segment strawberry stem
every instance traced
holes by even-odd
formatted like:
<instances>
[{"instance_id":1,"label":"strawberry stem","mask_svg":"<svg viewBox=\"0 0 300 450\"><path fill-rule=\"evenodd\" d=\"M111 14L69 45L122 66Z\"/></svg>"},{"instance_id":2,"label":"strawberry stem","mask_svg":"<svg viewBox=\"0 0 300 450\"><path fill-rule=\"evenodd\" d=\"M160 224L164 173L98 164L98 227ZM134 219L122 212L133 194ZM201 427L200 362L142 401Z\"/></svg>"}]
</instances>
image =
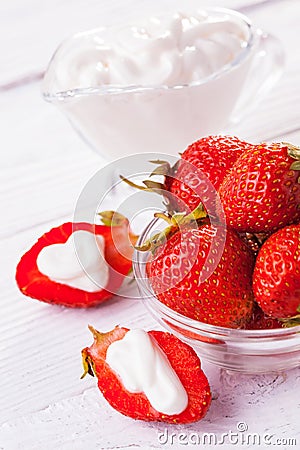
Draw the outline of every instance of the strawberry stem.
<instances>
[{"instance_id":1,"label":"strawberry stem","mask_svg":"<svg viewBox=\"0 0 300 450\"><path fill-rule=\"evenodd\" d=\"M121 175L120 176L121 180L123 181L130 186L136 189L143 191L153 192L157 193L157 191L160 190L165 190L165 188L164 184L156 182L149 180L145 180L141 182L145 185L144 186L138 185ZM161 194L159 191L158 193Z\"/></svg>"},{"instance_id":2,"label":"strawberry stem","mask_svg":"<svg viewBox=\"0 0 300 450\"><path fill-rule=\"evenodd\" d=\"M296 161L291 164L290 169L296 171L300 171L300 147L298 147L292 144L286 143L284 142L283 144L287 146L288 148L287 152L290 157L296 160ZM298 179L298 183L300 184L300 176Z\"/></svg>"},{"instance_id":3,"label":"strawberry stem","mask_svg":"<svg viewBox=\"0 0 300 450\"><path fill-rule=\"evenodd\" d=\"M284 325L282 326L287 328L300 325L300 314L298 314L289 318L285 318L279 319L283 324ZM297 311L299 311L300 312L298 306Z\"/></svg>"},{"instance_id":4,"label":"strawberry stem","mask_svg":"<svg viewBox=\"0 0 300 450\"><path fill-rule=\"evenodd\" d=\"M194 223L201 224L202 221L208 217L208 216L202 205L200 203L190 214L182 213L177 213L171 216L159 212L154 214L155 217L165 220L169 225L168 227L159 233L156 234L144 242L144 245L134 247L139 251L150 251L153 253L155 252L156 248L163 244L171 235L178 231L181 226L186 226L190 225Z\"/></svg>"},{"instance_id":5,"label":"strawberry stem","mask_svg":"<svg viewBox=\"0 0 300 450\"><path fill-rule=\"evenodd\" d=\"M287 146L288 148L288 155L295 159L299 160L300 158L300 147L294 145L289 143L283 142L282 144Z\"/></svg>"}]
</instances>

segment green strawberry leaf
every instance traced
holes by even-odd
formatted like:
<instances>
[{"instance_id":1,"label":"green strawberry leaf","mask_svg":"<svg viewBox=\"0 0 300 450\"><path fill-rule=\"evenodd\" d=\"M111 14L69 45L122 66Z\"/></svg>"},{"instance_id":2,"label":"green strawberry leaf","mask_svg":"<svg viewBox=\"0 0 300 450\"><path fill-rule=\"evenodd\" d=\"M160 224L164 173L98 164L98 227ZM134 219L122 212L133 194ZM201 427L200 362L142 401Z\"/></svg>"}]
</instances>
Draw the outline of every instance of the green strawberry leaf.
<instances>
[{"instance_id":1,"label":"green strawberry leaf","mask_svg":"<svg viewBox=\"0 0 300 450\"><path fill-rule=\"evenodd\" d=\"M101 219L102 223L107 226L113 227L114 226L121 226L127 219L120 213L113 211L104 211L97 214L101 217Z\"/></svg>"},{"instance_id":2,"label":"green strawberry leaf","mask_svg":"<svg viewBox=\"0 0 300 450\"><path fill-rule=\"evenodd\" d=\"M300 147L298 147L289 143L283 142L282 144L287 146L288 148L287 152L289 156L297 160L299 160L300 158Z\"/></svg>"},{"instance_id":3,"label":"green strawberry leaf","mask_svg":"<svg viewBox=\"0 0 300 450\"><path fill-rule=\"evenodd\" d=\"M295 161L290 167L291 170L295 170L296 171L300 170L300 161Z\"/></svg>"},{"instance_id":4,"label":"green strawberry leaf","mask_svg":"<svg viewBox=\"0 0 300 450\"><path fill-rule=\"evenodd\" d=\"M151 176L160 175L167 176L171 171L171 167L169 163L165 161L162 161L159 160L155 161L148 161L154 164L157 164L157 166L152 172L150 175L151 178Z\"/></svg>"},{"instance_id":5,"label":"green strawberry leaf","mask_svg":"<svg viewBox=\"0 0 300 450\"><path fill-rule=\"evenodd\" d=\"M156 182L149 180L144 180L143 183L149 191L150 190L164 190L165 188L164 184L157 182Z\"/></svg>"}]
</instances>

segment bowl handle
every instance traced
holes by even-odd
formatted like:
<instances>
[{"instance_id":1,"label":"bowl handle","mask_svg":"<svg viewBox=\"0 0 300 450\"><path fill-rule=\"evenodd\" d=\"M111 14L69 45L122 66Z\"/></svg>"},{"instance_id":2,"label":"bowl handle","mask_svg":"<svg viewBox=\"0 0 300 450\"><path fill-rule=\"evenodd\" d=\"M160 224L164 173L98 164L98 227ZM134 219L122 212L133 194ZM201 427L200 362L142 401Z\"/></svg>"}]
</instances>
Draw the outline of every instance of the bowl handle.
<instances>
[{"instance_id":1,"label":"bowl handle","mask_svg":"<svg viewBox=\"0 0 300 450\"><path fill-rule=\"evenodd\" d=\"M250 69L245 81L242 93L237 103L229 120L229 125L234 125L240 122L253 110L275 85L282 75L285 63L285 54L281 42L275 37L260 30L256 31L259 40L256 52L251 63Z\"/></svg>"}]
</instances>

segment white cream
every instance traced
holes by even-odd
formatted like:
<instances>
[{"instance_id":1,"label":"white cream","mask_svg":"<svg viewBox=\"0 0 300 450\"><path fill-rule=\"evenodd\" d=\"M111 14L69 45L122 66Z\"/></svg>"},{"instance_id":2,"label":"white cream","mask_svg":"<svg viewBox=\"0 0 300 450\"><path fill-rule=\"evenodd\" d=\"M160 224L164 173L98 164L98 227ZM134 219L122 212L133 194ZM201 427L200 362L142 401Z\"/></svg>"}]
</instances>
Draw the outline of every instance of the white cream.
<instances>
[{"instance_id":1,"label":"white cream","mask_svg":"<svg viewBox=\"0 0 300 450\"><path fill-rule=\"evenodd\" d=\"M95 150L111 160L135 153L160 153L176 155L201 136L219 133L228 121L240 94L253 59L257 51L258 37L245 19L237 13L221 9L212 9L205 12L166 14L146 20L133 26L97 29L77 34L63 43L59 48L52 59L44 79L43 88L45 99L54 102L67 116L75 128L90 144Z\"/></svg>"},{"instance_id":2,"label":"white cream","mask_svg":"<svg viewBox=\"0 0 300 450\"><path fill-rule=\"evenodd\" d=\"M125 86L132 85L150 86L159 85L166 85L170 86L186 84L198 81L220 70L235 59L246 43L249 38L249 30L245 23L233 15L214 15L203 11L193 15L178 12L172 15L164 15L151 18L135 25L121 28L103 28L91 33L80 34L60 60L56 73L57 90L61 91L77 88L97 87L105 85Z\"/></svg>"},{"instance_id":3,"label":"white cream","mask_svg":"<svg viewBox=\"0 0 300 450\"><path fill-rule=\"evenodd\" d=\"M170 415L179 414L185 410L188 404L188 395L167 357L154 340L147 332L139 329L134 329L128 331L122 339L114 342L108 347L106 361L109 365L119 376L123 384L128 391L132 393L144 393L148 399L153 408L164 414Z\"/></svg>"},{"instance_id":4,"label":"white cream","mask_svg":"<svg viewBox=\"0 0 300 450\"><path fill-rule=\"evenodd\" d=\"M81 230L73 232L65 244L55 244L44 247L39 254L37 258L37 265L40 272L47 276L53 281L60 283L89 292L96 292L106 287L108 282L109 274L109 268L104 258L105 239L101 236L95 235L87 231Z\"/></svg>"}]
</instances>

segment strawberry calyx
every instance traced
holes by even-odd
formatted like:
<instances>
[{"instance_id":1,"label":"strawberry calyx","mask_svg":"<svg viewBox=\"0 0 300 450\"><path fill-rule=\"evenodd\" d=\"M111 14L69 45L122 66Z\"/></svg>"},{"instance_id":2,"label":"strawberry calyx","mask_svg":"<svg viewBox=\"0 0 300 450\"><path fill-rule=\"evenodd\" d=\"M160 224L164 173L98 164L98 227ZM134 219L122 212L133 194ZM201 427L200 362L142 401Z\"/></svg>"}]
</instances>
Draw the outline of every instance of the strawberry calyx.
<instances>
[{"instance_id":1,"label":"strawberry calyx","mask_svg":"<svg viewBox=\"0 0 300 450\"><path fill-rule=\"evenodd\" d=\"M135 246L136 249L140 251L151 251L152 253L168 239L174 234L182 227L195 226L195 225L199 226L207 222L208 218L208 214L200 203L192 212L188 214L184 212L180 213L176 213L172 215L169 213L161 213L159 212L154 214L154 217L162 219L166 221L169 226L160 232L156 234L144 242L144 244L140 246Z\"/></svg>"},{"instance_id":2,"label":"strawberry calyx","mask_svg":"<svg viewBox=\"0 0 300 450\"><path fill-rule=\"evenodd\" d=\"M142 181L143 185L139 185L121 175L120 174L120 179L130 186L136 189L143 191L153 192L161 194L160 190L161 191L165 190L166 189L164 184L163 183L155 182L151 180L144 180Z\"/></svg>"},{"instance_id":3,"label":"strawberry calyx","mask_svg":"<svg viewBox=\"0 0 300 450\"><path fill-rule=\"evenodd\" d=\"M120 175L121 180L128 184L130 186L140 190L146 191L157 192L157 190L167 190L167 186L163 183L155 182L152 180L142 180L143 185L139 185L129 180L124 176ZM172 168L169 162L161 160L150 160L149 162L158 166L153 170L149 176L150 177L157 175L165 176L172 176L175 171L179 161Z\"/></svg>"},{"instance_id":4,"label":"strawberry calyx","mask_svg":"<svg viewBox=\"0 0 300 450\"><path fill-rule=\"evenodd\" d=\"M288 149L287 151L289 156L293 158L293 159L300 160L300 147L294 145L289 143L283 142L282 144L288 147Z\"/></svg>"},{"instance_id":5,"label":"strawberry calyx","mask_svg":"<svg viewBox=\"0 0 300 450\"><path fill-rule=\"evenodd\" d=\"M177 161L173 167L171 166L169 162L162 160L150 160L149 162L158 166L151 172L150 177L157 175L169 176L173 175L176 170L179 163L179 161Z\"/></svg>"},{"instance_id":6,"label":"strawberry calyx","mask_svg":"<svg viewBox=\"0 0 300 450\"><path fill-rule=\"evenodd\" d=\"M300 325L300 314L299 314L286 319L278 319L279 321L283 323L282 327L288 328Z\"/></svg>"},{"instance_id":7,"label":"strawberry calyx","mask_svg":"<svg viewBox=\"0 0 300 450\"><path fill-rule=\"evenodd\" d=\"M109 210L107 211L103 211L97 214L101 217L101 220L104 225L113 227L116 226L121 226L128 222L128 219L120 213L115 211Z\"/></svg>"},{"instance_id":8,"label":"strawberry calyx","mask_svg":"<svg viewBox=\"0 0 300 450\"><path fill-rule=\"evenodd\" d=\"M300 171L300 147L296 146L292 144L286 143L282 143L288 147L287 154L296 161L292 163L290 167L290 169L296 171ZM298 183L300 183L300 176L298 179Z\"/></svg>"},{"instance_id":9,"label":"strawberry calyx","mask_svg":"<svg viewBox=\"0 0 300 450\"><path fill-rule=\"evenodd\" d=\"M93 377L95 376L95 370L93 362L88 353L88 352L87 348L86 348L82 350L82 363L84 371L80 378L81 379L82 379L88 374Z\"/></svg>"},{"instance_id":10,"label":"strawberry calyx","mask_svg":"<svg viewBox=\"0 0 300 450\"><path fill-rule=\"evenodd\" d=\"M88 374L94 377L96 372L95 371L94 363L91 357L90 356L87 348L86 348L82 350L82 363L84 371L80 379L82 379ZM100 332L90 325L88 325L88 328L91 332L94 338L94 343L97 345L101 345L101 341L102 343L111 333L112 332L102 333Z\"/></svg>"},{"instance_id":11,"label":"strawberry calyx","mask_svg":"<svg viewBox=\"0 0 300 450\"><path fill-rule=\"evenodd\" d=\"M174 213L174 209L172 206L173 203L172 200L173 195L169 190L167 179L175 176L180 160L178 160L172 167L169 162L162 160L150 160L149 162L158 166L150 173L149 178L156 176L165 176L165 183L156 182L151 179L147 179L142 181L142 185L138 185L120 174L120 179L130 186L136 189L143 191L155 193L162 196L168 200L168 202L166 205L167 209L170 213Z\"/></svg>"},{"instance_id":12,"label":"strawberry calyx","mask_svg":"<svg viewBox=\"0 0 300 450\"><path fill-rule=\"evenodd\" d=\"M107 349L111 343L118 339L122 339L128 330L128 329L119 327L118 325L111 330L107 332L100 332L90 325L88 327L93 336L94 341L91 347L87 347L82 350L82 363L84 371L80 379L85 378L86 374L93 376L97 375L96 366L97 362L105 360L105 356Z\"/></svg>"},{"instance_id":13,"label":"strawberry calyx","mask_svg":"<svg viewBox=\"0 0 300 450\"><path fill-rule=\"evenodd\" d=\"M293 316L288 318L284 318L278 319L279 321L283 323L282 327L288 328L300 325L300 308L300 304L297 309L297 312L299 312L299 314L297 314Z\"/></svg>"}]
</instances>

